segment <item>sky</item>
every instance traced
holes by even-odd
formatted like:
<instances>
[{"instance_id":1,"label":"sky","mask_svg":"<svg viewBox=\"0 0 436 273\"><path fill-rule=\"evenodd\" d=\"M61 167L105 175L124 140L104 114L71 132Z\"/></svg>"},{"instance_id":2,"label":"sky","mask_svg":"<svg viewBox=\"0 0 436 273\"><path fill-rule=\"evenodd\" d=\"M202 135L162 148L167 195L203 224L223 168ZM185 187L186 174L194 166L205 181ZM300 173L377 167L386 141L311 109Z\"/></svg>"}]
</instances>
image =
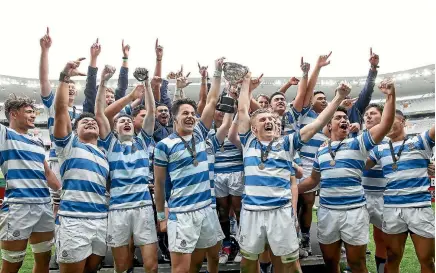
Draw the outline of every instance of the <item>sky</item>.
<instances>
[{"instance_id":1,"label":"sky","mask_svg":"<svg viewBox=\"0 0 436 273\"><path fill-rule=\"evenodd\" d=\"M164 48L163 74L178 70L183 63L185 72L192 72L190 77L199 77L197 63L209 66L209 73L213 73L214 60L223 56L228 60L248 66L254 76L263 73L265 77L301 76L300 63L301 56L314 67L317 56L327 54L332 51L330 66L322 70L322 77L365 76L368 70L369 48L380 55L380 74L404 70L435 63L435 22L436 0L397 1L351 0L345 1L326 0L318 1L257 1L235 0L203 1L191 0L180 1L86 0L65 1L3 0L0 4L0 26L2 38L0 44L0 74L21 77L37 78L40 52L39 40L49 26L53 44L50 50L50 78L56 79L67 61L86 56L81 68L85 72L89 61L89 48L98 37L103 49L98 60L99 72L106 63L120 68L122 62L121 39L131 46L129 62L131 79L134 68L141 66L154 71L155 61L154 45L156 37Z\"/></svg>"}]
</instances>

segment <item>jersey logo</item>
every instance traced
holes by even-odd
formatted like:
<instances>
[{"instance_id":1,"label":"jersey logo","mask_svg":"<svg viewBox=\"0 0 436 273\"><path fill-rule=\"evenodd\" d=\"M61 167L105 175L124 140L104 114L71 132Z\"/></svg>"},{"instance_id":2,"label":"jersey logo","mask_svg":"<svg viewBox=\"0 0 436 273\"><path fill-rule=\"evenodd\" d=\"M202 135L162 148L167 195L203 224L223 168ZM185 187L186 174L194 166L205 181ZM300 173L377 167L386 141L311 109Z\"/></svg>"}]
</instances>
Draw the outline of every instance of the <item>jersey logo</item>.
<instances>
[{"instance_id":1,"label":"jersey logo","mask_svg":"<svg viewBox=\"0 0 436 273\"><path fill-rule=\"evenodd\" d=\"M415 149L415 146L413 142L411 142L407 144L409 151L411 151Z\"/></svg>"}]
</instances>

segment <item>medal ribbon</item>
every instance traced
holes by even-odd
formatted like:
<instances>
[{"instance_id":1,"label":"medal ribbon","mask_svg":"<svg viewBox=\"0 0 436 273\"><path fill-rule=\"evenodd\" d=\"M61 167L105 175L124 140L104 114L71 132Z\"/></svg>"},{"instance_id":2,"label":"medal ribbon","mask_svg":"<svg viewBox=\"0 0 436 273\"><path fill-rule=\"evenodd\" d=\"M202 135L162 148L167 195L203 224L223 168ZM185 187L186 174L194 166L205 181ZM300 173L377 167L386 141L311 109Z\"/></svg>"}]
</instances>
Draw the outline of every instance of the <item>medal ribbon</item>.
<instances>
[{"instance_id":1,"label":"medal ribbon","mask_svg":"<svg viewBox=\"0 0 436 273\"><path fill-rule=\"evenodd\" d=\"M389 145L392 159L394 163L395 164L396 164L400 157L405 145L405 143L407 139L406 137L405 139L404 139L399 151L396 156L395 154L392 142L393 141L389 140Z\"/></svg>"},{"instance_id":2,"label":"medal ribbon","mask_svg":"<svg viewBox=\"0 0 436 273\"><path fill-rule=\"evenodd\" d=\"M274 138L268 145L265 150L264 152L264 147L262 143L259 140L259 143L261 147L261 162L263 163L267 160L269 152L272 150L272 145L274 141Z\"/></svg>"},{"instance_id":3,"label":"medal ribbon","mask_svg":"<svg viewBox=\"0 0 436 273\"><path fill-rule=\"evenodd\" d=\"M178 136L182 141L185 147L188 151L193 159L194 160L196 160L196 156L197 154L195 150L195 136L193 135L191 139L191 144L193 148L191 148L187 142L180 136L178 134Z\"/></svg>"},{"instance_id":4,"label":"medal ribbon","mask_svg":"<svg viewBox=\"0 0 436 273\"><path fill-rule=\"evenodd\" d=\"M329 153L334 161L335 159L336 154L340 147L344 144L343 142L345 139L341 141L335 150L333 152L331 145L331 139L329 139L328 144Z\"/></svg>"}]
</instances>

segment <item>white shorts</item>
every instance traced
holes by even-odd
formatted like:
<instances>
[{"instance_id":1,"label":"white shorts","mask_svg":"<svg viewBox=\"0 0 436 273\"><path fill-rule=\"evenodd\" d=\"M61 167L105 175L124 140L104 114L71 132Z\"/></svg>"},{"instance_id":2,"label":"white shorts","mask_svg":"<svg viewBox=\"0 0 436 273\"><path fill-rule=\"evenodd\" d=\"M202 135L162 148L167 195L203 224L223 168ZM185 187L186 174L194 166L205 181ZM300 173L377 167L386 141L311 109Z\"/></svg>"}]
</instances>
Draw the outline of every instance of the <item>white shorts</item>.
<instances>
[{"instance_id":1,"label":"white shorts","mask_svg":"<svg viewBox=\"0 0 436 273\"><path fill-rule=\"evenodd\" d=\"M220 198L222 197L226 197L230 195L235 196L242 196L244 189L244 185L243 181L244 173L242 170L241 172L227 173L218 173L220 174L215 173L215 193L216 197Z\"/></svg>"},{"instance_id":2,"label":"white shorts","mask_svg":"<svg viewBox=\"0 0 436 273\"><path fill-rule=\"evenodd\" d=\"M60 216L59 218L60 224L56 240L57 254L57 263L74 263L82 261L89 257L92 254L105 257L107 248L106 246L107 220L106 218L100 219L76 218L66 217Z\"/></svg>"},{"instance_id":3,"label":"white shorts","mask_svg":"<svg viewBox=\"0 0 436 273\"><path fill-rule=\"evenodd\" d=\"M110 247L118 247L128 245L131 237L133 236L135 246L141 246L156 243L157 239L156 225L154 217L154 212L152 206L144 206L142 207L129 209L115 210L109 211L108 220L107 245Z\"/></svg>"},{"instance_id":4,"label":"white shorts","mask_svg":"<svg viewBox=\"0 0 436 273\"><path fill-rule=\"evenodd\" d=\"M62 181L60 173L60 165L58 161L49 161L49 166L50 168L53 172L58 180L61 184L62 187ZM60 201L61 189L54 191L53 189L49 188L53 204L58 205L59 205Z\"/></svg>"},{"instance_id":5,"label":"white shorts","mask_svg":"<svg viewBox=\"0 0 436 273\"><path fill-rule=\"evenodd\" d=\"M338 210L330 209L320 206L317 213L318 223L317 235L319 243L324 244L331 244L340 240L341 240L350 245L357 246L366 245L369 240L369 215L366 206L347 210Z\"/></svg>"},{"instance_id":6,"label":"white shorts","mask_svg":"<svg viewBox=\"0 0 436 273\"><path fill-rule=\"evenodd\" d=\"M5 241L10 241L28 239L33 232L50 232L55 230L55 226L52 208L50 203L42 204L28 204L8 203L9 208L8 211L4 211L2 220L0 223L0 240Z\"/></svg>"},{"instance_id":7,"label":"white shorts","mask_svg":"<svg viewBox=\"0 0 436 273\"><path fill-rule=\"evenodd\" d=\"M216 209L217 208L213 208L213 209L215 212L216 218L214 218L214 223L217 233L217 242L218 242L222 241L225 237L225 236L222 230L220 222L219 223L218 213Z\"/></svg>"},{"instance_id":8,"label":"white shorts","mask_svg":"<svg viewBox=\"0 0 436 273\"><path fill-rule=\"evenodd\" d=\"M216 211L209 206L208 207L195 211L183 213L171 214L170 215L167 226L168 235L169 251L179 253L192 253L196 248L203 249L211 247L216 245L218 241L217 223L219 223Z\"/></svg>"},{"instance_id":9,"label":"white shorts","mask_svg":"<svg viewBox=\"0 0 436 273\"><path fill-rule=\"evenodd\" d=\"M427 238L435 238L435 229L434 225L435 221L435 217L433 209L431 207L415 208L397 208L385 207L383 213L383 232L390 234L398 234L406 232L409 230L414 233L420 236Z\"/></svg>"},{"instance_id":10,"label":"white shorts","mask_svg":"<svg viewBox=\"0 0 436 273\"><path fill-rule=\"evenodd\" d=\"M313 161L307 159L303 157L301 157L301 162L302 162L301 166L303 170L303 177L300 179L298 179L298 183L300 183L304 181L307 178L311 176L313 168ZM305 193L310 193L319 190L319 185L316 186L316 187L308 191L304 192Z\"/></svg>"},{"instance_id":11,"label":"white shorts","mask_svg":"<svg viewBox=\"0 0 436 273\"><path fill-rule=\"evenodd\" d=\"M365 191L366 205L369 215L370 223L372 224L379 229L382 229L382 225L383 209L384 205L383 192L375 192Z\"/></svg>"},{"instance_id":12,"label":"white shorts","mask_svg":"<svg viewBox=\"0 0 436 273\"><path fill-rule=\"evenodd\" d=\"M261 254L265 249L265 245L269 244L272 251L275 256L284 256L293 253L299 249L299 244L295 226L292 206L288 206L277 209L264 211L250 211L242 208L241 212L240 221L239 234L238 239L241 250L250 254Z\"/></svg>"}]
</instances>

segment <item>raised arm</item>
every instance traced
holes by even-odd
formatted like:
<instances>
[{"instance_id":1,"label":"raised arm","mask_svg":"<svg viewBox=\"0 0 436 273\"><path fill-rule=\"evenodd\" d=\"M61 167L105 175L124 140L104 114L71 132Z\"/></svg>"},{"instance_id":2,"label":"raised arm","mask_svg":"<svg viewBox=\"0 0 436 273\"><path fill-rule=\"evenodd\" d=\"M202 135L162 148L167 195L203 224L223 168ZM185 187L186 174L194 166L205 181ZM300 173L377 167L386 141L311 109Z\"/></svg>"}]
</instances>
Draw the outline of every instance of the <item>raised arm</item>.
<instances>
[{"instance_id":1,"label":"raised arm","mask_svg":"<svg viewBox=\"0 0 436 273\"><path fill-rule=\"evenodd\" d=\"M208 91L207 88L207 80L208 76L207 69L209 67L201 66L198 62L199 72L201 76L201 81L200 90L199 101L197 107L199 116L200 115L201 115L203 111L206 104Z\"/></svg>"},{"instance_id":2,"label":"raised arm","mask_svg":"<svg viewBox=\"0 0 436 273\"><path fill-rule=\"evenodd\" d=\"M156 39L155 47L156 59L156 63L155 67L154 76L157 77L162 78L162 65L163 51L163 47L160 45L159 44L158 39ZM160 90L161 86L160 84L156 86L153 86L152 84L152 89L154 96L155 101L159 102L161 99L161 95Z\"/></svg>"},{"instance_id":3,"label":"raised arm","mask_svg":"<svg viewBox=\"0 0 436 273\"><path fill-rule=\"evenodd\" d=\"M118 79L117 86L117 87L115 91L115 100L117 100L125 96L126 92L128 88L128 60L130 51L130 47L127 43L127 45L124 44L124 40L122 40L122 48L123 56L122 60L123 60Z\"/></svg>"},{"instance_id":4,"label":"raised arm","mask_svg":"<svg viewBox=\"0 0 436 273\"><path fill-rule=\"evenodd\" d=\"M435 138L435 125L433 125L430 130L429 132L429 136L434 142Z\"/></svg>"},{"instance_id":5,"label":"raised arm","mask_svg":"<svg viewBox=\"0 0 436 273\"><path fill-rule=\"evenodd\" d=\"M307 142L329 122L333 116L336 110L344 98L350 94L351 88L347 83L341 83L337 90L336 95L332 101L328 105L319 115L313 122L307 125L300 130L300 134L302 142Z\"/></svg>"},{"instance_id":6,"label":"raised arm","mask_svg":"<svg viewBox=\"0 0 436 273\"><path fill-rule=\"evenodd\" d=\"M72 130L70 117L68 109L69 97L69 89L68 85L71 77L79 75L82 76L86 76L86 74L79 72L77 68L79 67L81 61L86 58L81 58L76 61L72 61L67 63L64 69L61 73L60 78L60 82L56 93L55 100L55 109L54 132L54 138L63 138L67 136Z\"/></svg>"},{"instance_id":7,"label":"raised arm","mask_svg":"<svg viewBox=\"0 0 436 273\"><path fill-rule=\"evenodd\" d=\"M386 79L381 82L379 87L382 92L386 95L386 102L383 111L380 123L369 130L372 138L375 143L379 144L390 130L392 126L395 116L395 108L396 110L395 101L396 97L395 90L395 85L391 79Z\"/></svg>"},{"instance_id":8,"label":"raised arm","mask_svg":"<svg viewBox=\"0 0 436 273\"><path fill-rule=\"evenodd\" d=\"M246 76L244 78L242 84L241 91L239 95L238 106L238 134L243 134L247 133L250 129L250 124L249 107L250 99L249 92L251 80L251 72L248 72Z\"/></svg>"},{"instance_id":9,"label":"raised arm","mask_svg":"<svg viewBox=\"0 0 436 273\"><path fill-rule=\"evenodd\" d=\"M204 124L206 128L211 128L214 115L220 92L221 78L223 62L225 58L220 58L215 61L215 70L210 90L207 96L206 103L200 119Z\"/></svg>"},{"instance_id":10,"label":"raised arm","mask_svg":"<svg viewBox=\"0 0 436 273\"><path fill-rule=\"evenodd\" d=\"M144 88L142 84L141 84L137 86L136 86L129 95L125 96L118 100L113 103L104 109L104 113L107 118L112 126L113 126L113 120L116 115L121 112L124 107L133 101L135 101L140 100L143 96ZM133 110L133 106L132 104L132 108Z\"/></svg>"},{"instance_id":11,"label":"raised arm","mask_svg":"<svg viewBox=\"0 0 436 273\"><path fill-rule=\"evenodd\" d=\"M279 92L283 93L284 95L288 89L293 85L298 85L299 81L296 77L292 77L289 81L284 84L279 90Z\"/></svg>"},{"instance_id":12,"label":"raised arm","mask_svg":"<svg viewBox=\"0 0 436 273\"><path fill-rule=\"evenodd\" d=\"M51 48L52 42L51 38L49 34L49 29L47 26L47 31L45 35L40 39L41 52L40 61L39 72L39 76L41 92L41 96L43 97L47 97L50 95L51 87L50 82L48 78L49 70L49 65L48 60L49 50L50 46Z\"/></svg>"},{"instance_id":13,"label":"raised arm","mask_svg":"<svg viewBox=\"0 0 436 273\"><path fill-rule=\"evenodd\" d=\"M99 135L101 139L105 139L111 131L110 123L108 119L105 115L105 109L106 105L105 96L105 91L107 87L108 80L112 77L116 70L113 66L106 65L102 72L101 76L101 80L97 94L95 108L95 116L97 123L99 127Z\"/></svg>"},{"instance_id":14,"label":"raised arm","mask_svg":"<svg viewBox=\"0 0 436 273\"><path fill-rule=\"evenodd\" d=\"M300 67L302 71L303 72L301 81L299 82L297 94L295 100L293 104L293 108L298 112L301 112L303 107L304 102L307 90L308 80L308 75L310 68L310 64L303 61L303 57L301 57L301 62Z\"/></svg>"},{"instance_id":15,"label":"raised arm","mask_svg":"<svg viewBox=\"0 0 436 273\"><path fill-rule=\"evenodd\" d=\"M98 72L97 63L97 59L101 51L101 46L99 43L97 38L96 42L91 46L90 53L91 57L90 60L90 64L88 68L88 72L86 80L86 84L84 92L85 96L85 100L83 102L83 111L86 112L94 113L95 102L97 93L97 70Z\"/></svg>"},{"instance_id":16,"label":"raised arm","mask_svg":"<svg viewBox=\"0 0 436 273\"><path fill-rule=\"evenodd\" d=\"M374 90L375 82L378 72L377 70L379 62L379 56L372 52L372 48L370 48L370 58L369 60L371 67L368 74L365 85L361 91L357 100L354 104L349 111L349 118L351 123L361 123L361 118L364 113L365 109L369 104L371 100Z\"/></svg>"},{"instance_id":17,"label":"raised arm","mask_svg":"<svg viewBox=\"0 0 436 273\"><path fill-rule=\"evenodd\" d=\"M50 168L47 162L47 161L44 160L44 170L47 182L47 184L52 190L57 191L61 188L61 185L59 181L56 176Z\"/></svg>"},{"instance_id":18,"label":"raised arm","mask_svg":"<svg viewBox=\"0 0 436 273\"><path fill-rule=\"evenodd\" d=\"M241 141L240 140L238 133L238 114L236 114L234 119L229 130L228 137L229 141L233 143L238 149L242 149Z\"/></svg>"},{"instance_id":19,"label":"raised arm","mask_svg":"<svg viewBox=\"0 0 436 273\"><path fill-rule=\"evenodd\" d=\"M330 62L328 59L332 53L331 51L328 55L324 55L319 57L316 65L309 79L307 87L307 91L303 102L303 107L308 107L310 104L311 99L313 95L314 89L317 83L318 78L321 68L330 64Z\"/></svg>"},{"instance_id":20,"label":"raised arm","mask_svg":"<svg viewBox=\"0 0 436 273\"><path fill-rule=\"evenodd\" d=\"M224 141L229 132L229 130L232 124L232 121L234 114L229 113L225 113L223 119L223 121L220 127L217 129L216 136L219 143L222 144Z\"/></svg>"},{"instance_id":21,"label":"raised arm","mask_svg":"<svg viewBox=\"0 0 436 273\"><path fill-rule=\"evenodd\" d=\"M149 135L152 136L154 131L155 121L155 116L156 108L154 96L149 84L147 79L144 83L144 88L145 86L144 95L145 107L147 111L144 119L142 127L145 132ZM154 79L157 80L161 79L155 75Z\"/></svg>"}]
</instances>

